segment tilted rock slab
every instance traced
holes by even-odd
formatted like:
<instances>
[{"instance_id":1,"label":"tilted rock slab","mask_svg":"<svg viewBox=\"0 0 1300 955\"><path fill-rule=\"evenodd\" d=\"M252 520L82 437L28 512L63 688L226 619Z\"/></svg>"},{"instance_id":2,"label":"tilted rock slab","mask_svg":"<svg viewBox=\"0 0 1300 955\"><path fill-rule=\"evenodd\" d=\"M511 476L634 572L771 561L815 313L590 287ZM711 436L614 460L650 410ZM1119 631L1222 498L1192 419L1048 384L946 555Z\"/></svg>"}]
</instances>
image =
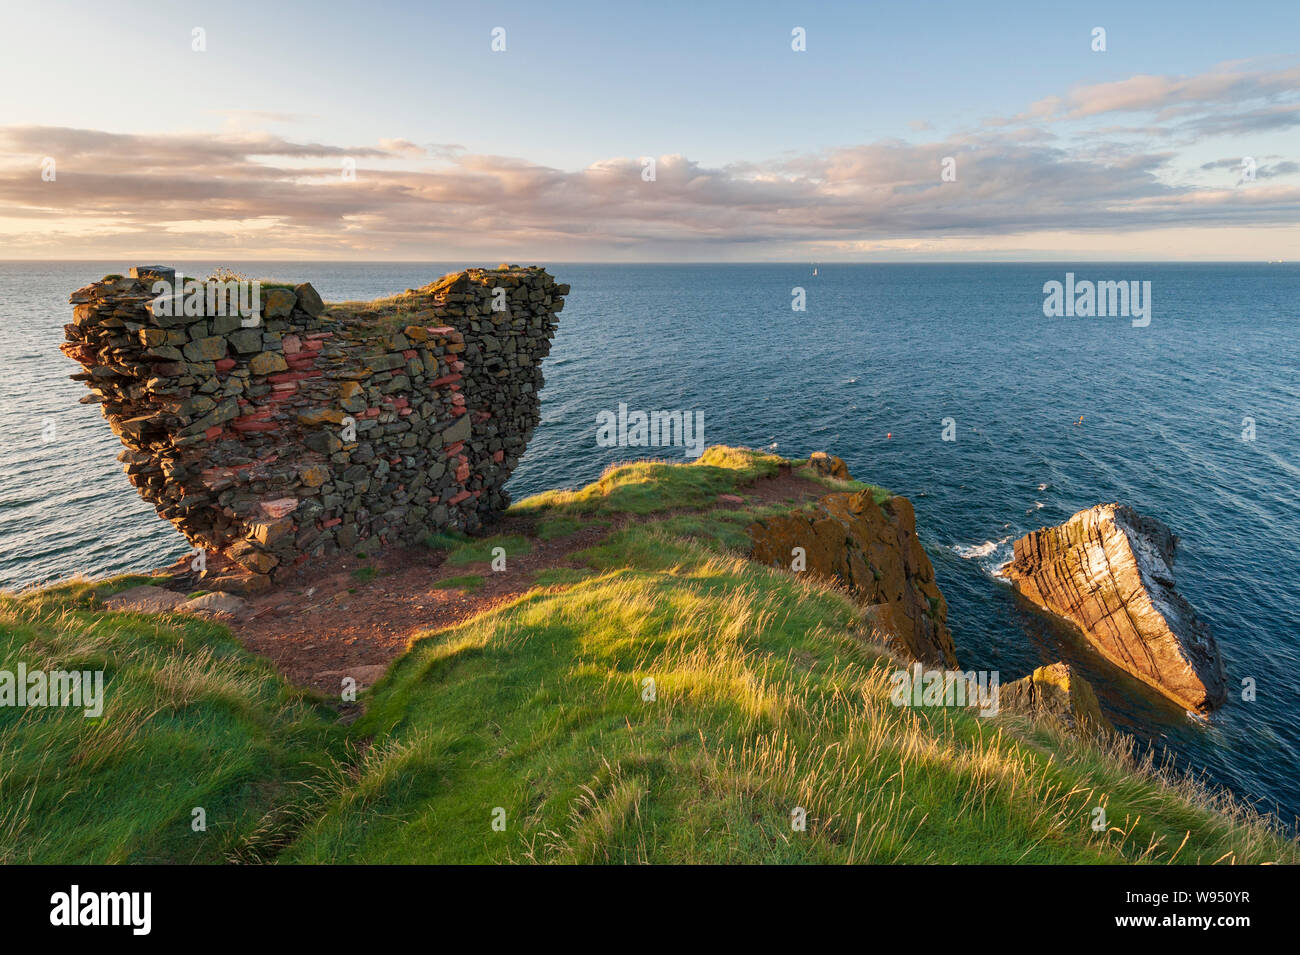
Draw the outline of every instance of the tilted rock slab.
<instances>
[{"instance_id":1,"label":"tilted rock slab","mask_svg":"<svg viewBox=\"0 0 1300 955\"><path fill-rule=\"evenodd\" d=\"M1121 504L1102 504L1077 513L1062 525L1034 531L1014 542L1014 559L1005 571L1017 590L1035 604L1077 625L1103 657L1190 711L1207 712L1226 701L1226 682L1219 650L1208 629L1192 607L1175 589L1172 567L1177 537L1162 523Z\"/></svg>"},{"instance_id":2,"label":"tilted rock slab","mask_svg":"<svg viewBox=\"0 0 1300 955\"><path fill-rule=\"evenodd\" d=\"M924 663L957 667L955 649L946 621L947 605L936 584L933 568L916 534L914 509L905 497L895 496L878 505L869 491L830 494L819 499L809 512L775 516L756 523L749 528L753 560L791 571L794 547L804 548L806 571L842 586L868 607L868 616L887 643Z\"/></svg>"},{"instance_id":3,"label":"tilted rock slab","mask_svg":"<svg viewBox=\"0 0 1300 955\"><path fill-rule=\"evenodd\" d=\"M568 289L538 267L456 272L428 286L375 302L326 306L310 285L265 289L254 328L237 314L156 315L154 282L170 269L139 269L139 278L108 278L73 293L74 319L61 350L83 365L82 379L126 450L119 456L133 485L196 546L225 554L261 583L314 555L354 549L366 540L413 541L438 528L475 529L509 503L503 487L538 422L542 367ZM197 312L222 311L204 304Z\"/></svg>"}]
</instances>

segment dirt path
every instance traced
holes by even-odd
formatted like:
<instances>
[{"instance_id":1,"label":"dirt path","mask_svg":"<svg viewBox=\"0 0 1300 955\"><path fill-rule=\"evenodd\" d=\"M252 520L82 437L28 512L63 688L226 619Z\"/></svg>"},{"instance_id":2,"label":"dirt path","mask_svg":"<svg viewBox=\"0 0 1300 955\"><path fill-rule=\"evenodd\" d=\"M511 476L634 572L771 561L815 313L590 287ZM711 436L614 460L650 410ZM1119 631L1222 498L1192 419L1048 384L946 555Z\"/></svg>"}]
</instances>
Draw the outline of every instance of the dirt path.
<instances>
[{"instance_id":1,"label":"dirt path","mask_svg":"<svg viewBox=\"0 0 1300 955\"><path fill-rule=\"evenodd\" d=\"M369 685L405 650L415 634L454 625L518 597L536 586L535 575L539 570L578 565L569 556L590 547L620 527L637 520L659 520L672 515L670 511L640 517L630 516L607 526L588 526L567 537L546 541L535 537L532 519L509 514L487 531L493 535L520 535L528 538L531 552L508 557L506 571L493 572L486 563L450 565L445 562L446 554L423 547L390 547L364 560L345 554L311 560L269 592L246 596L247 605L238 619L227 621L233 633L251 652L267 658L289 681L335 695L345 674L353 676L361 686ZM777 476L761 478L735 495L723 495L716 506L734 507L808 500L829 493L826 487L783 468ZM482 577L482 585L469 590L437 585L442 580L472 574Z\"/></svg>"},{"instance_id":2,"label":"dirt path","mask_svg":"<svg viewBox=\"0 0 1300 955\"><path fill-rule=\"evenodd\" d=\"M492 528L493 534L516 534L529 537L531 552L508 557L505 571L493 572L487 564L448 565L444 554L421 546L390 548L365 561L344 554L308 562L293 578L270 592L248 597L248 613L230 627L250 651L268 658L291 682L337 693L342 672L363 671L355 676L361 684L369 684L378 673L365 668L385 668L405 650L415 633L450 626L511 600L533 588L538 570L566 565L567 555L594 545L610 529L592 526L560 540L543 541L531 536L531 523L508 518ZM438 586L439 581L472 574L480 576L484 582L473 590Z\"/></svg>"}]
</instances>

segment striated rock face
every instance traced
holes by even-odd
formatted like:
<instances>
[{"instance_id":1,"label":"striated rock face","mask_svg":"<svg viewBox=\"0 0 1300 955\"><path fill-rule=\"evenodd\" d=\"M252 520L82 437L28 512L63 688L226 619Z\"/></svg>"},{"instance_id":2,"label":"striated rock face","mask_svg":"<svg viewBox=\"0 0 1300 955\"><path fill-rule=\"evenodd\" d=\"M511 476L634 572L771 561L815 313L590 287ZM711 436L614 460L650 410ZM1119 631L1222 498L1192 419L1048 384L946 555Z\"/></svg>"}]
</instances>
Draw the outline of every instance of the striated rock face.
<instances>
[{"instance_id":1,"label":"striated rock face","mask_svg":"<svg viewBox=\"0 0 1300 955\"><path fill-rule=\"evenodd\" d=\"M752 559L788 570L804 570L842 585L869 607L869 616L879 631L899 649L922 662L953 667L957 664L952 638L946 623L947 606L935 582L934 570L916 535L914 510L907 498L895 496L878 505L869 491L830 494L817 501L810 512L782 515L755 523L748 530L753 543ZM798 563L795 548L803 548L805 564Z\"/></svg>"},{"instance_id":2,"label":"striated rock face","mask_svg":"<svg viewBox=\"0 0 1300 955\"><path fill-rule=\"evenodd\" d=\"M158 280L174 285L174 272L163 267L142 267L130 278L111 277L73 293L74 314L62 350L83 366L82 379L126 449L119 457L135 487L196 546L217 551L269 585L269 577L311 556L357 547L363 540L410 541L438 528L474 529L509 503L503 487L539 419L540 368L568 290L540 268L505 267L454 273L428 286L376 302L326 306L311 285L260 289L260 307L251 317L201 285L196 296L160 296Z\"/></svg>"},{"instance_id":3,"label":"striated rock face","mask_svg":"<svg viewBox=\"0 0 1300 955\"><path fill-rule=\"evenodd\" d=\"M1061 526L1037 530L1016 541L1007 574L1017 590L1033 603L1076 624L1102 656L1187 709L1206 713L1226 700L1225 676L1218 648L1208 630L1188 602L1175 591L1172 569L1176 538L1164 524L1119 504L1104 504L1077 513Z\"/></svg>"},{"instance_id":4,"label":"striated rock face","mask_svg":"<svg viewBox=\"0 0 1300 955\"><path fill-rule=\"evenodd\" d=\"M1032 674L1021 679L999 687L998 704L1000 712L1021 713L1051 720L1068 730L1083 734L1113 732L1113 727L1103 714L1093 688L1069 664L1058 662L1034 670Z\"/></svg>"}]
</instances>

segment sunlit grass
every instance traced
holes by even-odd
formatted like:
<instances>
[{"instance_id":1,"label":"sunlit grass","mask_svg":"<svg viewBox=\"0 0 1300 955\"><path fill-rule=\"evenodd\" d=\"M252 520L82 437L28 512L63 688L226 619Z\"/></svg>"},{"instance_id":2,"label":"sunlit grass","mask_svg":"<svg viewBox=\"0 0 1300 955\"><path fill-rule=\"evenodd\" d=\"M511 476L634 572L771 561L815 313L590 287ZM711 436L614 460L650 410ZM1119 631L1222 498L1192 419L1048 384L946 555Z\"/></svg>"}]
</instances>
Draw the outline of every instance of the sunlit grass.
<instances>
[{"instance_id":1,"label":"sunlit grass","mask_svg":"<svg viewBox=\"0 0 1300 955\"><path fill-rule=\"evenodd\" d=\"M22 662L30 669L103 671L104 714L87 719L82 710L57 707L0 707L0 863L220 862L267 810L292 795L294 783L331 764L327 753L336 734L327 714L238 647L224 627L189 616L106 612L98 598L142 579L126 578L96 585L80 581L21 596L0 595L0 658L11 672ZM195 808L203 810L207 831L194 830Z\"/></svg>"},{"instance_id":2,"label":"sunlit grass","mask_svg":"<svg viewBox=\"0 0 1300 955\"><path fill-rule=\"evenodd\" d=\"M513 513L535 514L541 519L560 513L568 517L593 514L609 515L630 514L640 515L677 508L700 507L714 503L720 494L731 493L761 477L775 475L784 461L777 456L747 449L713 445L696 460L685 465L658 461L639 461L610 467L595 483L577 491L551 491L530 497L512 506Z\"/></svg>"},{"instance_id":3,"label":"sunlit grass","mask_svg":"<svg viewBox=\"0 0 1300 955\"><path fill-rule=\"evenodd\" d=\"M54 709L0 708L0 862L180 862L419 863L430 862L683 863L1247 863L1300 861L1297 845L1278 826L1227 795L1134 757L1131 739L1081 740L1020 716L985 720L962 708L899 708L890 703L890 676L902 663L873 643L860 607L830 585L746 561L748 523L801 505L719 502L779 468L779 458L741 449L713 448L694 464L641 463L614 468L590 488L535 497L515 507L559 539L600 522L610 529L592 545L532 574L532 590L452 627L429 626L363 700L367 712L348 729L241 649L222 625L186 616L107 612L101 597L143 579L69 584L24 596L0 595L0 650L30 667L104 670L108 700L98 721ZM496 545L512 555L528 552L528 538L447 535L430 539L453 566L488 562ZM430 582L471 592L484 578L471 572ZM208 832L191 831L193 808L206 809ZM870 486L818 478L823 487L846 490Z\"/></svg>"},{"instance_id":4,"label":"sunlit grass","mask_svg":"<svg viewBox=\"0 0 1300 955\"><path fill-rule=\"evenodd\" d=\"M889 674L900 664L860 639L857 607L831 589L644 528L631 528L588 555L596 575L561 592L535 592L487 615L418 640L397 664L357 728L400 755L400 771L386 762L360 781L367 798L342 797L287 852L291 861L462 862L952 862L1033 863L1296 861L1296 848L1247 810L1135 760L1122 742L1104 750L1022 720L984 721L962 709L896 709L889 701ZM1100 833L1091 826L1095 807L1105 807L1109 825ZM790 827L796 808L806 810L806 832ZM505 831L491 828L497 810L504 813Z\"/></svg>"}]
</instances>

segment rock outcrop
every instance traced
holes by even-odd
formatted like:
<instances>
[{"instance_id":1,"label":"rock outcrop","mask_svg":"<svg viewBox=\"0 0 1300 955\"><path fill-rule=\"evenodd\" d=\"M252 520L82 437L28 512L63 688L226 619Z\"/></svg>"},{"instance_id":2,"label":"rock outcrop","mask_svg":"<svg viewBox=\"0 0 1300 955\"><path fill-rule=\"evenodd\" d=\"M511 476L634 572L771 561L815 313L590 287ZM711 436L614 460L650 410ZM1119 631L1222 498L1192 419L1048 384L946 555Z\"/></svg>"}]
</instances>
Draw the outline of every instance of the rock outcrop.
<instances>
[{"instance_id":1,"label":"rock outcrop","mask_svg":"<svg viewBox=\"0 0 1300 955\"><path fill-rule=\"evenodd\" d=\"M1034 670L1030 675L999 687L998 694L999 713L1019 713L1049 720L1069 731L1082 735L1113 732L1113 727L1103 714L1092 686L1069 664L1058 662Z\"/></svg>"},{"instance_id":2,"label":"rock outcrop","mask_svg":"<svg viewBox=\"0 0 1300 955\"><path fill-rule=\"evenodd\" d=\"M105 599L104 604L109 610L143 613L166 613L175 610L189 600L186 595L150 584L146 584L129 588Z\"/></svg>"},{"instance_id":3,"label":"rock outcrop","mask_svg":"<svg viewBox=\"0 0 1300 955\"><path fill-rule=\"evenodd\" d=\"M853 493L834 493L821 498L807 511L777 516L756 523L748 529L753 545L751 556L759 562L784 569L811 573L843 586L868 608L867 618L887 644L917 660L937 666L958 666L952 639L946 623L947 605L937 586L932 566L916 535L914 510L906 497L894 496L877 505L871 489Z\"/></svg>"},{"instance_id":4,"label":"rock outcrop","mask_svg":"<svg viewBox=\"0 0 1300 955\"><path fill-rule=\"evenodd\" d=\"M1077 513L1061 526L1039 529L1014 542L1014 557L1005 572L1017 590L1033 603L1077 625L1102 656L1187 709L1200 712L1211 710L1226 700L1226 685L1220 653L1209 631L1188 602L1175 591L1172 569L1176 538L1164 524L1119 504L1104 504Z\"/></svg>"},{"instance_id":5,"label":"rock outcrop","mask_svg":"<svg viewBox=\"0 0 1300 955\"><path fill-rule=\"evenodd\" d=\"M846 481L852 480L849 470L845 462L840 457L829 455L824 452L815 452L810 455L808 464L820 475Z\"/></svg>"},{"instance_id":6,"label":"rock outcrop","mask_svg":"<svg viewBox=\"0 0 1300 955\"><path fill-rule=\"evenodd\" d=\"M540 370L568 290L540 268L503 267L456 272L423 288L378 301L327 306L311 286L256 288L254 314L230 307L237 282L210 281L176 290L172 269L142 266L132 277L109 276L72 294L75 315L62 350L84 367L81 379L127 449L119 456L134 486L197 547L222 554L267 587L271 577L311 556L356 548L369 540L413 542L434 529L474 529L509 503L503 487L539 420Z\"/></svg>"}]
</instances>

